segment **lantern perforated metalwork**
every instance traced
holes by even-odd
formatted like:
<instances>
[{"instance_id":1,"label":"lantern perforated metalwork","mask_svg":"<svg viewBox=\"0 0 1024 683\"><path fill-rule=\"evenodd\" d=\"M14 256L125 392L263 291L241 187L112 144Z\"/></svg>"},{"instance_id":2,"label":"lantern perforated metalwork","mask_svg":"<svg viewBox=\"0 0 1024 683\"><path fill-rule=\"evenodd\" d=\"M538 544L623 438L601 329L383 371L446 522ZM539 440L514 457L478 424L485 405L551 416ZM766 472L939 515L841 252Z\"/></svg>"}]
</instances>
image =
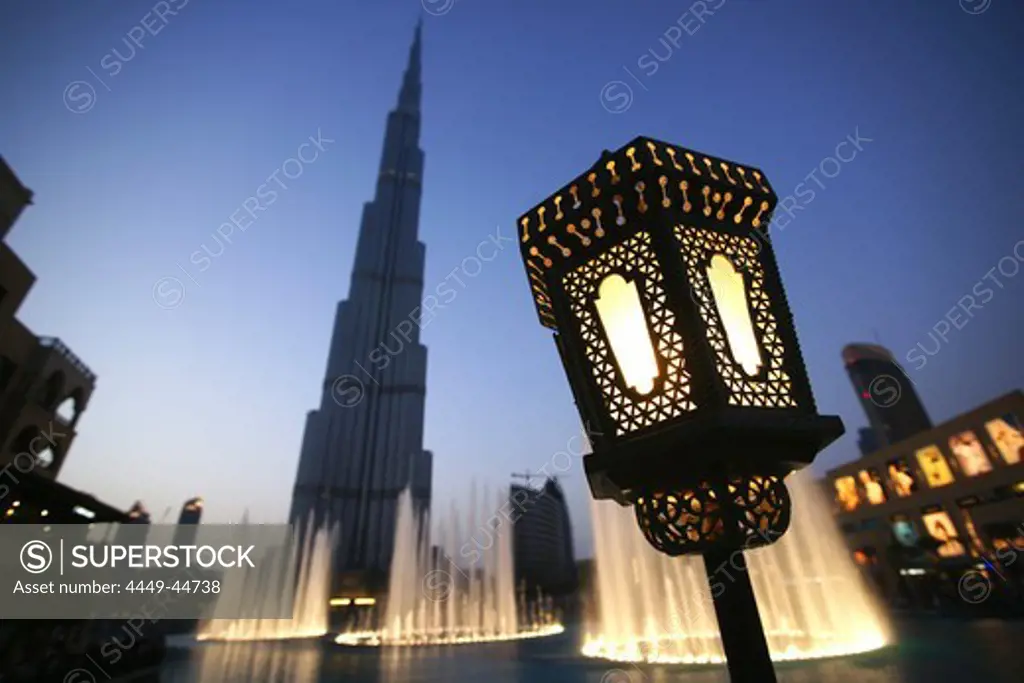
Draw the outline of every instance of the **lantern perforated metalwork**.
<instances>
[{"instance_id":1,"label":"lantern perforated metalwork","mask_svg":"<svg viewBox=\"0 0 1024 683\"><path fill-rule=\"evenodd\" d=\"M808 463L844 430L839 418L818 415L766 227L778 200L762 171L641 136L614 152L605 152L597 163L518 219L520 247L540 323L552 330L580 412L591 434L593 452L584 459L593 495L634 506L643 535L661 551L679 555L721 545L753 547L776 539L788 527L789 499L782 478Z\"/></svg>"}]
</instances>

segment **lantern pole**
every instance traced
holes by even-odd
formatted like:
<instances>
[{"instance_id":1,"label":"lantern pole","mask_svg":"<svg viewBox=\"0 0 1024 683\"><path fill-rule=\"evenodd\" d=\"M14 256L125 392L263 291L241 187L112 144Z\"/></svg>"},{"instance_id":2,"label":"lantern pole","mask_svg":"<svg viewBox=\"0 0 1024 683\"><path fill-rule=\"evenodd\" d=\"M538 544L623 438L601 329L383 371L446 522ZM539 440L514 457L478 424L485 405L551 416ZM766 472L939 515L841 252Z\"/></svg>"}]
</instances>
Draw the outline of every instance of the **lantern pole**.
<instances>
[{"instance_id":1,"label":"lantern pole","mask_svg":"<svg viewBox=\"0 0 1024 683\"><path fill-rule=\"evenodd\" d=\"M728 670L730 683L776 683L776 677L744 556L743 550L711 549L703 554L705 570L711 591ZM715 576L727 565L736 573L726 572L732 580L727 584ZM725 588L716 593L715 585Z\"/></svg>"}]
</instances>

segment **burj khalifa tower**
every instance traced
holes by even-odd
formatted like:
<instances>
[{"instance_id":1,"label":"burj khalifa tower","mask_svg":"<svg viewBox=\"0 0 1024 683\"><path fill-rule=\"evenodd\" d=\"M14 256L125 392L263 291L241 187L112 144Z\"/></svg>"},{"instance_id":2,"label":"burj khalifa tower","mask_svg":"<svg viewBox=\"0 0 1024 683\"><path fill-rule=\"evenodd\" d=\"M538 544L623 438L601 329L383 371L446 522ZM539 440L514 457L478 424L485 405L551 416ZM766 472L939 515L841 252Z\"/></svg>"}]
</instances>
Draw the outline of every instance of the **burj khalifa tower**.
<instances>
[{"instance_id":1,"label":"burj khalifa tower","mask_svg":"<svg viewBox=\"0 0 1024 683\"><path fill-rule=\"evenodd\" d=\"M423 299L425 246L417 239L425 153L419 147L421 116L421 25L417 25L396 108L389 113L374 198L364 205L348 298L338 303L319 408L308 412L294 487L290 517L293 524L337 527L339 534L334 569L341 572L388 572L392 555L399 494L410 486L415 507L430 508L433 454L423 449L427 353L420 341L416 313Z\"/></svg>"}]
</instances>

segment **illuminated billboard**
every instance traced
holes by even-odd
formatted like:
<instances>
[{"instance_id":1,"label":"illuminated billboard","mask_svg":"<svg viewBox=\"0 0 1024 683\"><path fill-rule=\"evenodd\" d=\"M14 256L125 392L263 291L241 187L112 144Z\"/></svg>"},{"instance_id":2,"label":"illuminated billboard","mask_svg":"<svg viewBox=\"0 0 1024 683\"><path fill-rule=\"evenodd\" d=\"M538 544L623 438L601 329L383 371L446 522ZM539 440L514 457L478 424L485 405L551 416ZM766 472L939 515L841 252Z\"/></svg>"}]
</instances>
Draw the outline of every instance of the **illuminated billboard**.
<instances>
[{"instance_id":1,"label":"illuminated billboard","mask_svg":"<svg viewBox=\"0 0 1024 683\"><path fill-rule=\"evenodd\" d=\"M892 531L895 538L899 544L905 547L912 548L917 547L919 539L918 532L913 522L905 515L895 515L892 519Z\"/></svg>"},{"instance_id":2,"label":"illuminated billboard","mask_svg":"<svg viewBox=\"0 0 1024 683\"><path fill-rule=\"evenodd\" d=\"M1019 553L1024 553L1024 538L1018 534L1013 534L1003 537L992 537L992 544L997 553L1001 557L1011 557L1008 551L1015 551Z\"/></svg>"},{"instance_id":3,"label":"illuminated billboard","mask_svg":"<svg viewBox=\"0 0 1024 683\"><path fill-rule=\"evenodd\" d=\"M918 490L918 486L917 481L912 469L904 458L888 462L887 468L889 481L891 490L899 497L907 497Z\"/></svg>"},{"instance_id":4,"label":"illuminated billboard","mask_svg":"<svg viewBox=\"0 0 1024 683\"><path fill-rule=\"evenodd\" d=\"M935 488L947 485L953 482L954 478L951 469L938 447L933 445L917 450L916 455L919 465L924 474L929 487Z\"/></svg>"},{"instance_id":5,"label":"illuminated billboard","mask_svg":"<svg viewBox=\"0 0 1024 683\"><path fill-rule=\"evenodd\" d=\"M949 447L956 459L962 472L968 477L972 477L992 471L992 465L981 443L973 431L965 431L949 437Z\"/></svg>"},{"instance_id":6,"label":"illuminated billboard","mask_svg":"<svg viewBox=\"0 0 1024 683\"><path fill-rule=\"evenodd\" d=\"M1020 420L1013 413L1008 413L1000 417L989 421L985 425L989 435L1006 464L1018 464L1024 456L1024 435L1022 431Z\"/></svg>"},{"instance_id":7,"label":"illuminated billboard","mask_svg":"<svg viewBox=\"0 0 1024 683\"><path fill-rule=\"evenodd\" d=\"M865 492L865 496L869 503L875 505L885 503L887 499L879 474L875 469L861 470L858 474L858 478Z\"/></svg>"},{"instance_id":8,"label":"illuminated billboard","mask_svg":"<svg viewBox=\"0 0 1024 683\"><path fill-rule=\"evenodd\" d=\"M835 481L836 499L840 507L844 511L851 511L856 509L860 502L856 484L856 481L853 476L838 477Z\"/></svg>"},{"instance_id":9,"label":"illuminated billboard","mask_svg":"<svg viewBox=\"0 0 1024 683\"><path fill-rule=\"evenodd\" d=\"M922 521L927 531L932 538L941 543L937 550L940 557L957 557L965 554L966 550L960 541L955 527L948 513L941 511L923 514Z\"/></svg>"}]
</instances>

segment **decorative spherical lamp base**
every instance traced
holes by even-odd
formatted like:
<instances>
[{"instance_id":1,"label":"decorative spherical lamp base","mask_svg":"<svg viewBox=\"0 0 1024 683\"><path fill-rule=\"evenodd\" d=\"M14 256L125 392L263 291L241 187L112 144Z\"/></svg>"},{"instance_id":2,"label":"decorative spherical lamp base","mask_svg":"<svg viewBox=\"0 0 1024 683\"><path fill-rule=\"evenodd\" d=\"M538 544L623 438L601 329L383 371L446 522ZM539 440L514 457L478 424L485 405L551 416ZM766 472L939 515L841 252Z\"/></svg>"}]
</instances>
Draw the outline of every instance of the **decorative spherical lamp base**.
<instances>
[{"instance_id":1,"label":"decorative spherical lamp base","mask_svg":"<svg viewBox=\"0 0 1024 683\"><path fill-rule=\"evenodd\" d=\"M773 543L785 533L790 523L790 497L783 479L777 476L743 476L704 482L693 488L670 492L650 491L640 492L634 503L637 522L646 540L660 552L673 556L702 553L716 549L752 549Z\"/></svg>"}]
</instances>

